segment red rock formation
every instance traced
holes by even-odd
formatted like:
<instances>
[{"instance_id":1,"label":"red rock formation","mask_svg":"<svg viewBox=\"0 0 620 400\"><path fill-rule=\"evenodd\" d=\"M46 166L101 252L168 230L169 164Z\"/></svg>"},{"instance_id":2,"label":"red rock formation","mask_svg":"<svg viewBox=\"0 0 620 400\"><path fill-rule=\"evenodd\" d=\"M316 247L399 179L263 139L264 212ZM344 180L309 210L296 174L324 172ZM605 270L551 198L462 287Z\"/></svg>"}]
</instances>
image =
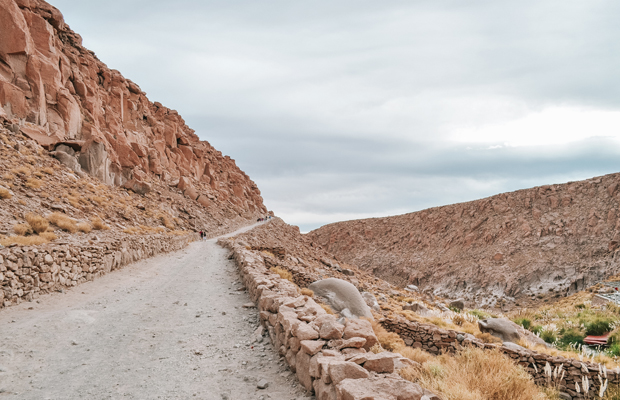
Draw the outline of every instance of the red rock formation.
<instances>
[{"instance_id":1,"label":"red rock formation","mask_svg":"<svg viewBox=\"0 0 620 400\"><path fill-rule=\"evenodd\" d=\"M77 157L83 170L109 184L122 185L129 181L129 188L144 180L159 179L172 186L182 182L182 190L196 199L204 195L201 205L208 206L208 199L231 203L239 213L266 213L258 188L235 164L234 160L223 156L208 143L200 140L176 111L167 108L158 103L151 103L137 85L99 61L93 52L81 46L81 37L70 29L57 9L42 0L0 0L0 117L12 119L26 135L34 139L49 150L53 150L60 144L67 144L77 152Z\"/></svg>"},{"instance_id":2,"label":"red rock formation","mask_svg":"<svg viewBox=\"0 0 620 400\"><path fill-rule=\"evenodd\" d=\"M499 304L504 300L521 302L534 296L555 298L584 288L604 278L620 273L618 255L620 251L619 174L612 174L587 180L558 185L550 185L501 194L480 200L430 209L399 216L342 222L324 226L308 234L316 245L320 245L343 260L375 273L387 280L401 285L413 284L449 298L464 297L479 304Z\"/></svg>"}]
</instances>

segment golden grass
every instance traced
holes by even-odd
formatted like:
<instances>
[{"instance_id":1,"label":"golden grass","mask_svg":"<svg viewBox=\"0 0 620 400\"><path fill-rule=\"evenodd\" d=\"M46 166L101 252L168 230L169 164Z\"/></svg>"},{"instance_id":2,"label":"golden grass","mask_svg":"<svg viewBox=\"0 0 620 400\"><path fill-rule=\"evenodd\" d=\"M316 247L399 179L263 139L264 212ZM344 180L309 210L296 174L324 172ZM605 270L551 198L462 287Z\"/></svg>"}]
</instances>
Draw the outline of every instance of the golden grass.
<instances>
[{"instance_id":1,"label":"golden grass","mask_svg":"<svg viewBox=\"0 0 620 400\"><path fill-rule=\"evenodd\" d=\"M133 234L156 234L165 232L165 228L161 227L150 227L142 225L141 225L137 227L130 227L123 230L124 233L135 235Z\"/></svg>"},{"instance_id":2,"label":"golden grass","mask_svg":"<svg viewBox=\"0 0 620 400\"><path fill-rule=\"evenodd\" d=\"M49 167L45 167L40 170L42 172L49 175L53 175L54 173L54 169Z\"/></svg>"},{"instance_id":3,"label":"golden grass","mask_svg":"<svg viewBox=\"0 0 620 400\"><path fill-rule=\"evenodd\" d=\"M321 303L318 303L328 314L332 315L336 315L336 313L329 305Z\"/></svg>"},{"instance_id":4,"label":"golden grass","mask_svg":"<svg viewBox=\"0 0 620 400\"><path fill-rule=\"evenodd\" d=\"M22 167L19 167L11 169L11 173L15 174L16 175L20 175L31 176L29 175L33 172L32 171L29 167L25 166L20 166Z\"/></svg>"},{"instance_id":5,"label":"golden grass","mask_svg":"<svg viewBox=\"0 0 620 400\"><path fill-rule=\"evenodd\" d=\"M0 244L4 246L8 246L14 244L25 246L41 245L50 242L47 238L40 236L13 236L5 238L0 240Z\"/></svg>"},{"instance_id":6,"label":"golden grass","mask_svg":"<svg viewBox=\"0 0 620 400\"><path fill-rule=\"evenodd\" d=\"M315 296L314 295L314 292L311 290L307 288L301 288L301 294L304 295L311 297Z\"/></svg>"},{"instance_id":7,"label":"golden grass","mask_svg":"<svg viewBox=\"0 0 620 400\"><path fill-rule=\"evenodd\" d=\"M292 274L287 270L279 267L272 267L271 266L270 271L277 274L283 279L289 280L289 281L293 282L292 278Z\"/></svg>"},{"instance_id":8,"label":"golden grass","mask_svg":"<svg viewBox=\"0 0 620 400\"><path fill-rule=\"evenodd\" d=\"M12 196L9 190L3 187L0 187L0 199L10 199Z\"/></svg>"},{"instance_id":9,"label":"golden grass","mask_svg":"<svg viewBox=\"0 0 620 400\"><path fill-rule=\"evenodd\" d=\"M3 179L7 181L11 181L15 179L15 176L13 174L9 173L4 173L2 176Z\"/></svg>"},{"instance_id":10,"label":"golden grass","mask_svg":"<svg viewBox=\"0 0 620 400\"><path fill-rule=\"evenodd\" d=\"M82 232L86 233L90 233L92 229L91 225L89 223L83 222L81 222L77 224L77 229Z\"/></svg>"},{"instance_id":11,"label":"golden grass","mask_svg":"<svg viewBox=\"0 0 620 400\"><path fill-rule=\"evenodd\" d=\"M32 234L32 229L30 225L26 223L21 223L23 224L17 224L13 226L13 231L18 235L23 236L28 234Z\"/></svg>"},{"instance_id":12,"label":"golden grass","mask_svg":"<svg viewBox=\"0 0 620 400\"><path fill-rule=\"evenodd\" d=\"M160 214L159 214L158 218L163 225L167 228L172 230L175 229L175 226L171 218L167 214L163 213L162 213Z\"/></svg>"},{"instance_id":13,"label":"golden grass","mask_svg":"<svg viewBox=\"0 0 620 400\"><path fill-rule=\"evenodd\" d=\"M33 213L27 213L25 217L27 222L34 232L38 234L43 233L41 232L46 232L49 226L49 222L44 218L40 216Z\"/></svg>"},{"instance_id":14,"label":"golden grass","mask_svg":"<svg viewBox=\"0 0 620 400\"><path fill-rule=\"evenodd\" d=\"M370 320L374 332L378 340L380 345L386 350L393 351L401 347L406 347L404 342L399 335L393 332L389 332L382 326L374 320Z\"/></svg>"},{"instance_id":15,"label":"golden grass","mask_svg":"<svg viewBox=\"0 0 620 400\"><path fill-rule=\"evenodd\" d=\"M57 239L59 237L52 232L43 232L38 235L43 238L44 238L49 241L52 241Z\"/></svg>"},{"instance_id":16,"label":"golden grass","mask_svg":"<svg viewBox=\"0 0 620 400\"><path fill-rule=\"evenodd\" d=\"M440 395L447 400L520 400L549 399L535 384L530 376L522 367L515 365L511 359L497 350L485 350L471 347L467 347L453 355L445 354L423 361L421 368L409 367L401 370L400 375L404 378L418 383L422 386Z\"/></svg>"},{"instance_id":17,"label":"golden grass","mask_svg":"<svg viewBox=\"0 0 620 400\"><path fill-rule=\"evenodd\" d=\"M503 341L487 332L488 333L484 333L480 332L476 334L475 333L475 337L479 339L485 343L499 343L499 344L503 343Z\"/></svg>"},{"instance_id":18,"label":"golden grass","mask_svg":"<svg viewBox=\"0 0 620 400\"><path fill-rule=\"evenodd\" d=\"M54 212L47 217L48 221L60 228L71 233L75 233L78 229L76 221L64 214L58 212Z\"/></svg>"}]
</instances>

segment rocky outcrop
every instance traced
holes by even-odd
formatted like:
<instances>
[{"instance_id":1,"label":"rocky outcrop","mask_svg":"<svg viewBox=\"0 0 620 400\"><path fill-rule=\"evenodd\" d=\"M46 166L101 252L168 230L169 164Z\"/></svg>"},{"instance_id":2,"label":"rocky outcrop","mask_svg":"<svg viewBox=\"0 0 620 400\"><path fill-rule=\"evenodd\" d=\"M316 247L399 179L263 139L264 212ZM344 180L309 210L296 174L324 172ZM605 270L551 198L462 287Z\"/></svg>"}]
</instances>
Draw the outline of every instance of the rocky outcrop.
<instances>
[{"instance_id":1,"label":"rocky outcrop","mask_svg":"<svg viewBox=\"0 0 620 400\"><path fill-rule=\"evenodd\" d=\"M425 291L450 298L465 298L470 305L483 306L523 305L534 298L551 300L583 289L620 271L617 254L620 248L619 173L577 182L544 186L502 194L479 200L429 209L399 216L342 222L324 226L308 234L309 240L345 261L401 286L415 284Z\"/></svg>"},{"instance_id":2,"label":"rocky outcrop","mask_svg":"<svg viewBox=\"0 0 620 400\"><path fill-rule=\"evenodd\" d=\"M70 29L57 9L42 0L0 0L0 117L10 120L16 129L56 154L61 161L75 170L80 169L108 184L122 185L129 181L128 187L146 190L141 183L156 180L175 186L181 184L183 192L204 207L208 207L213 203L227 203L238 214L252 215L266 213L258 188L230 157L224 156L207 142L201 141L178 113L156 102L150 102L137 84L123 77L120 72L110 69L98 59L93 52L83 47L81 37ZM57 150L60 145L72 149L74 154Z\"/></svg>"}]
</instances>

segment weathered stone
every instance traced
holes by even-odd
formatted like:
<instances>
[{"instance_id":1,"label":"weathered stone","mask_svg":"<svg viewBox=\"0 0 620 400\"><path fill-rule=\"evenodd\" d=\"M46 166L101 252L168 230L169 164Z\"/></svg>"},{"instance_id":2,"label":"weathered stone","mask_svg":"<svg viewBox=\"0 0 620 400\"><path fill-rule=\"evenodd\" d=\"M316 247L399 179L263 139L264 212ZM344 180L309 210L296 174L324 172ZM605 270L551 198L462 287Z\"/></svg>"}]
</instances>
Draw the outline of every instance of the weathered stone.
<instances>
[{"instance_id":1,"label":"weathered stone","mask_svg":"<svg viewBox=\"0 0 620 400\"><path fill-rule=\"evenodd\" d=\"M306 354L313 355L319 352L325 344L325 341L321 340L305 340L301 341L301 351L305 352Z\"/></svg>"},{"instance_id":2,"label":"weathered stone","mask_svg":"<svg viewBox=\"0 0 620 400\"><path fill-rule=\"evenodd\" d=\"M349 320L346 322L345 329L343 335L343 339L349 339L355 337L360 337L366 339L366 344L362 347L367 350L368 350L378 342L373 330L372 325L369 321L361 319L356 319L354 320Z\"/></svg>"},{"instance_id":3,"label":"weathered stone","mask_svg":"<svg viewBox=\"0 0 620 400\"><path fill-rule=\"evenodd\" d=\"M369 375L368 371L353 362L334 360L328 363L329 367L328 368L329 376L332 382L337 385L340 382L346 379L360 379L367 378Z\"/></svg>"}]
</instances>

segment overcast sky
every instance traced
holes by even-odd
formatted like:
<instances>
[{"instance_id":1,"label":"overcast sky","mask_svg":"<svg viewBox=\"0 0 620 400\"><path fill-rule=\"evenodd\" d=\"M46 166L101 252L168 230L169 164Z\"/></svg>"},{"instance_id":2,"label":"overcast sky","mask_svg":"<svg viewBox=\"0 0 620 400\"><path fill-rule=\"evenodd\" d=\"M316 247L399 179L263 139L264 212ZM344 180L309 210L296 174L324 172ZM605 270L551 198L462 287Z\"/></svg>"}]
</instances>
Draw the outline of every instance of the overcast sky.
<instances>
[{"instance_id":1,"label":"overcast sky","mask_svg":"<svg viewBox=\"0 0 620 400\"><path fill-rule=\"evenodd\" d=\"M260 187L267 207L304 231L335 221L399 214L544 184L567 182L620 171L620 1L445 1L439 0L417 1L268 1L52 0L70 25L103 62L139 84L150 98L178 111L199 136L232 158Z\"/></svg>"}]
</instances>

